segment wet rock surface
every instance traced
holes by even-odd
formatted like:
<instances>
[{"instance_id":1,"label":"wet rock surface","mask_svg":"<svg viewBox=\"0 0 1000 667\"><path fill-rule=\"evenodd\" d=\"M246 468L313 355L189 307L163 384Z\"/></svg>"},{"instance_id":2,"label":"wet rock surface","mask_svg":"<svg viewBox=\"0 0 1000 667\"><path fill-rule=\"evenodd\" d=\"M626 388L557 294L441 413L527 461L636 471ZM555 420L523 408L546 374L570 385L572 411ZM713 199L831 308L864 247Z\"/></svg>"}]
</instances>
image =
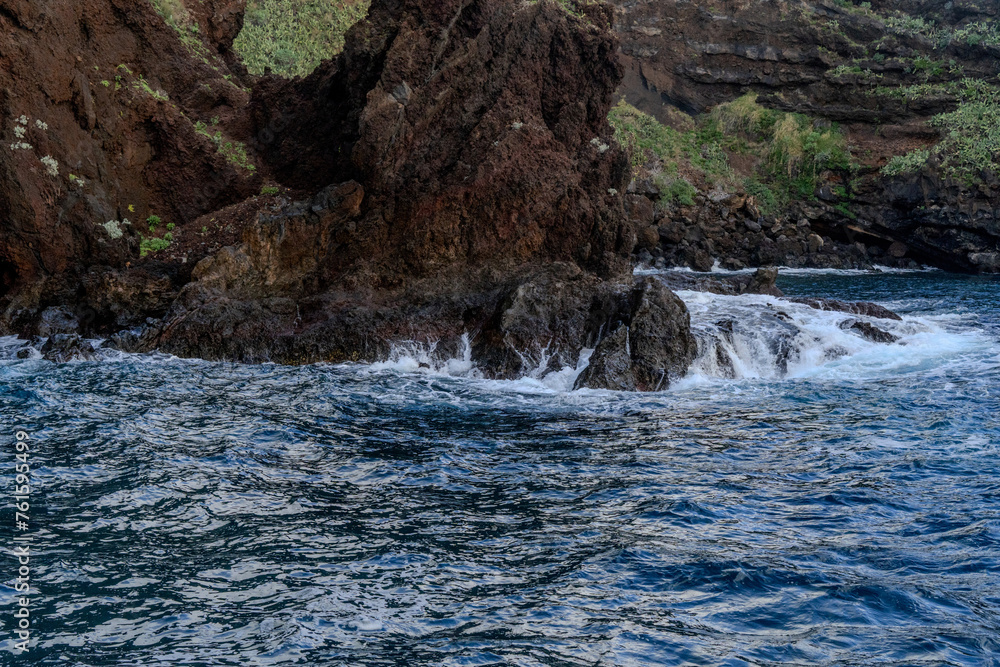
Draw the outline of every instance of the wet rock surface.
<instances>
[{"instance_id":1,"label":"wet rock surface","mask_svg":"<svg viewBox=\"0 0 1000 667\"><path fill-rule=\"evenodd\" d=\"M870 302L846 302L832 299L810 298L792 298L791 301L804 304L819 310L843 312L877 318L900 321L902 319L899 315L884 307Z\"/></svg>"},{"instance_id":2,"label":"wet rock surface","mask_svg":"<svg viewBox=\"0 0 1000 667\"><path fill-rule=\"evenodd\" d=\"M56 334L49 337L40 350L43 358L47 360L60 363L69 361L92 360L96 358L96 351L90 342L82 339L78 335L66 334Z\"/></svg>"},{"instance_id":3,"label":"wet rock surface","mask_svg":"<svg viewBox=\"0 0 1000 667\"><path fill-rule=\"evenodd\" d=\"M689 315L682 301L660 281L651 276L638 281L629 294L629 307L622 322L600 341L590 357L589 364L577 380L576 387L634 391L656 391L665 389L686 373L697 352L697 344L691 332Z\"/></svg>"},{"instance_id":4,"label":"wet rock surface","mask_svg":"<svg viewBox=\"0 0 1000 667\"><path fill-rule=\"evenodd\" d=\"M784 296L783 292L777 286L778 269L773 268L759 268L753 273L730 275L721 274L717 275L694 274L680 271L672 271L660 272L656 274L661 281L671 289L676 290L686 290L711 292L717 294L733 295L748 294L763 294L778 297Z\"/></svg>"},{"instance_id":5,"label":"wet rock surface","mask_svg":"<svg viewBox=\"0 0 1000 667\"><path fill-rule=\"evenodd\" d=\"M880 343L893 343L898 341L898 337L875 326L866 322L857 321L855 322L846 322L846 328L856 332L866 339L873 342Z\"/></svg>"}]
</instances>

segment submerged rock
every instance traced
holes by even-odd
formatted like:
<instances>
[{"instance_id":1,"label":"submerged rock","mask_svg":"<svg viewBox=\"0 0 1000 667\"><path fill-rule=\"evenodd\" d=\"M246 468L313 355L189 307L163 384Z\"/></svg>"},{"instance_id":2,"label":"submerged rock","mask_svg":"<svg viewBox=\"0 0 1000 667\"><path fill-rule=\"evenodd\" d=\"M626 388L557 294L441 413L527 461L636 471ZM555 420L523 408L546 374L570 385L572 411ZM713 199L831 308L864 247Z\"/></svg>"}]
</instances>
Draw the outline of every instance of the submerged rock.
<instances>
[{"instance_id":1,"label":"submerged rock","mask_svg":"<svg viewBox=\"0 0 1000 667\"><path fill-rule=\"evenodd\" d=\"M835 311L871 317L899 321L903 320L900 316L887 308L871 302L846 302L833 299L815 298L792 298L791 301L803 304L819 310L830 311Z\"/></svg>"}]
</instances>

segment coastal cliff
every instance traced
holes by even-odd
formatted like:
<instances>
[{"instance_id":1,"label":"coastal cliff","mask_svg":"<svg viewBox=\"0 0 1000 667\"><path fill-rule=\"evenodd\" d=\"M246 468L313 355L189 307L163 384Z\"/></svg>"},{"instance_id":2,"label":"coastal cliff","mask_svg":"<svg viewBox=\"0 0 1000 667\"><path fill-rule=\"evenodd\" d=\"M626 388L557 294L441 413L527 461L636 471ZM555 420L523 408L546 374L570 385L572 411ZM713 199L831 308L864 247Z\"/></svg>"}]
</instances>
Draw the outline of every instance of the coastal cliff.
<instances>
[{"instance_id":1,"label":"coastal cliff","mask_svg":"<svg viewBox=\"0 0 1000 667\"><path fill-rule=\"evenodd\" d=\"M864 83L839 63L886 24L874 11L821 3L615 3L494 0L376 0L344 39L343 51L302 78L250 74L235 47L247 7L240 0L142 3L90 0L73 7L0 0L0 23L14 47L0 54L4 146L0 152L0 330L26 338L62 336L70 355L87 353L75 336L102 336L115 348L207 358L295 363L383 360L401 340L435 341L444 356L470 346L472 360L490 377L511 377L575 366L584 349L595 349L582 385L656 391L685 373L697 350L685 307L660 280L633 277L634 264L747 267L757 265L858 266L919 261L970 271L998 271L998 189L989 169L969 177L938 147L934 118L974 103L990 108L997 49L989 43L964 47L895 34L870 59L898 90L939 85L953 95L932 105L869 103ZM970 83L949 87L959 72L914 76L896 59L953 56ZM714 290L775 292L771 273ZM750 154L789 136L795 140L779 163ZM939 20L959 31L979 16L942 9ZM928 152L895 171L886 168L913 149ZM827 20L841 21L846 38L830 37Z\"/></svg>"}]
</instances>

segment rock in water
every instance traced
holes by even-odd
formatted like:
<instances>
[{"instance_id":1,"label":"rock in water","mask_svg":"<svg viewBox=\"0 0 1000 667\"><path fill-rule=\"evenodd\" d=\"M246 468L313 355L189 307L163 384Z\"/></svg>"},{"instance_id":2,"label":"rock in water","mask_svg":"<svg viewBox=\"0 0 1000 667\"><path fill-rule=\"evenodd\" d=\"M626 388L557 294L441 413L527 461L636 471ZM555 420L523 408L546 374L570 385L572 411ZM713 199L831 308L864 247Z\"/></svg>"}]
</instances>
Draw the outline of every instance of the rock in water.
<instances>
[{"instance_id":1,"label":"rock in water","mask_svg":"<svg viewBox=\"0 0 1000 667\"><path fill-rule=\"evenodd\" d=\"M866 322L860 321L851 322L849 321L844 323L844 328L849 329L858 333L864 338L870 341L878 343L893 343L899 340L898 337L877 327Z\"/></svg>"},{"instance_id":2,"label":"rock in water","mask_svg":"<svg viewBox=\"0 0 1000 667\"><path fill-rule=\"evenodd\" d=\"M79 323L76 317L65 307L51 307L42 312L38 328L38 336L47 337L57 334L64 334L77 332L79 328Z\"/></svg>"},{"instance_id":3,"label":"rock in water","mask_svg":"<svg viewBox=\"0 0 1000 667\"><path fill-rule=\"evenodd\" d=\"M633 391L654 391L664 389L684 375L697 354L697 344L690 330L690 317L682 301L654 277L647 277L636 284L630 296L631 308L628 321L622 323L598 344L587 367L577 381L576 388L583 387Z\"/></svg>"},{"instance_id":4,"label":"rock in water","mask_svg":"<svg viewBox=\"0 0 1000 667\"><path fill-rule=\"evenodd\" d=\"M743 290L743 293L768 295L778 297L784 296L784 293L776 286L776 282L778 275L778 268L759 268L751 278L749 282Z\"/></svg>"},{"instance_id":5,"label":"rock in water","mask_svg":"<svg viewBox=\"0 0 1000 667\"><path fill-rule=\"evenodd\" d=\"M92 360L96 358L96 354L92 345L77 335L67 334L55 334L48 339L41 349L42 354L44 359L59 363L75 360Z\"/></svg>"},{"instance_id":6,"label":"rock in water","mask_svg":"<svg viewBox=\"0 0 1000 667\"><path fill-rule=\"evenodd\" d=\"M900 316L887 308L871 302L846 302L833 299L813 298L791 298L792 302L803 304L818 310L843 312L853 314L898 321L903 320Z\"/></svg>"}]
</instances>

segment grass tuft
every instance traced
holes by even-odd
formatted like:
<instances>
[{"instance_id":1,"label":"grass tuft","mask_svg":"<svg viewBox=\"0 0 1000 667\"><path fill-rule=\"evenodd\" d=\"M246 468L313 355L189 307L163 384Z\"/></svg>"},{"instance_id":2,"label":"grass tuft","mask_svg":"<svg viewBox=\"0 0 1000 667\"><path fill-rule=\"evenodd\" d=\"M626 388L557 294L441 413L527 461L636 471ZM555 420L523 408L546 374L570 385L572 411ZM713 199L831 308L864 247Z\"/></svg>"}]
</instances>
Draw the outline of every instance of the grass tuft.
<instances>
[{"instance_id":1,"label":"grass tuft","mask_svg":"<svg viewBox=\"0 0 1000 667\"><path fill-rule=\"evenodd\" d=\"M938 160L942 171L945 175L971 186L982 180L984 171L1000 172L1000 89L981 82L975 83L967 80L963 89L959 91L961 101L954 111L937 115L929 123L943 134L941 141L932 148L914 151L902 156L896 156L883 167L882 173L887 176L896 176L917 172L933 157Z\"/></svg>"},{"instance_id":2,"label":"grass tuft","mask_svg":"<svg viewBox=\"0 0 1000 667\"><path fill-rule=\"evenodd\" d=\"M214 142L218 152L224 156L228 162L234 165L250 172L256 171L256 167L250 158L243 143L238 141L227 141L223 136L221 132L217 130L212 134L205 123L199 121L195 123L195 131L199 134L208 138Z\"/></svg>"}]
</instances>

